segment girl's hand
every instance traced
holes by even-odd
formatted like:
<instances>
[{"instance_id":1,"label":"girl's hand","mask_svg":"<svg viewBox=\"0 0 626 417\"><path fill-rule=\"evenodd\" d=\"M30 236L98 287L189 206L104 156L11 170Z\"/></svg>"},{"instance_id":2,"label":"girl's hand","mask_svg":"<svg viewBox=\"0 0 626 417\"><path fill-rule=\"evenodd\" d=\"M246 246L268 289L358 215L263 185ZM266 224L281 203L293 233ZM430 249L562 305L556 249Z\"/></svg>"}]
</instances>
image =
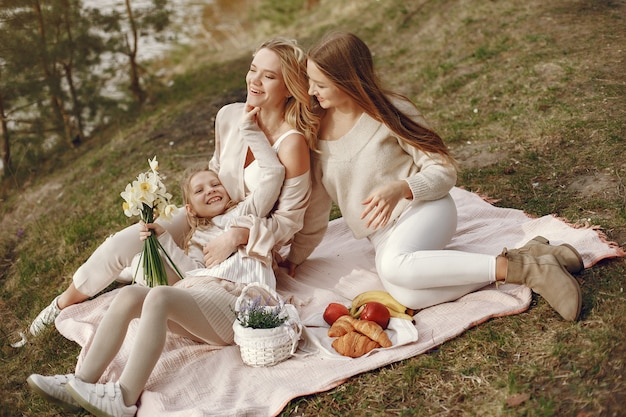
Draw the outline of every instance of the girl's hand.
<instances>
[{"instance_id":1,"label":"girl's hand","mask_svg":"<svg viewBox=\"0 0 626 417\"><path fill-rule=\"evenodd\" d=\"M368 218L366 222L366 227L374 229L383 228L387 225L393 211L400 200L412 194L406 181L401 180L389 183L385 186L381 186L374 190L370 195L362 204L366 206L360 218L363 219Z\"/></svg>"},{"instance_id":2,"label":"girl's hand","mask_svg":"<svg viewBox=\"0 0 626 417\"><path fill-rule=\"evenodd\" d=\"M141 221L139 223L139 236L141 241L145 241L149 236L153 234L158 237L165 232L165 229L160 225L156 223L150 223L146 224L145 222Z\"/></svg>"},{"instance_id":3,"label":"girl's hand","mask_svg":"<svg viewBox=\"0 0 626 417\"><path fill-rule=\"evenodd\" d=\"M247 243L249 235L249 229L241 228L231 228L205 245L203 249L205 266L208 268L217 265L225 260L233 254L237 250L240 245Z\"/></svg>"}]
</instances>

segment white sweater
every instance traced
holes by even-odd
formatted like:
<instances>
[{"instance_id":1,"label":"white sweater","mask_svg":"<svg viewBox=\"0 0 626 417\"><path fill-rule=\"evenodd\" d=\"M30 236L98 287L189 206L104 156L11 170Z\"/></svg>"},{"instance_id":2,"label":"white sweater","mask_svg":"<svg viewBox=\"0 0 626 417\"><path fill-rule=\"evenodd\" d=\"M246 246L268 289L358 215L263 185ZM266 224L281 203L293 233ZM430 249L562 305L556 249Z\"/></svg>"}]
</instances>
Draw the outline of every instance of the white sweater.
<instances>
[{"instance_id":1,"label":"white sweater","mask_svg":"<svg viewBox=\"0 0 626 417\"><path fill-rule=\"evenodd\" d=\"M345 221L356 239L367 237L375 231L365 226L367 219L359 219L365 206L361 204L375 188L387 184L391 181L404 180L408 183L415 201L437 200L447 195L456 182L457 176L455 167L438 154L427 154L403 142L386 126L364 113L350 131L344 136L334 141L319 140L320 154L313 154L313 187L310 206L306 213L304 227L294 238L288 259L298 265L307 258L323 238L327 225L332 202L337 204ZM412 201L405 199L399 202L393 211L389 224L399 216ZM402 106L402 110L421 124L425 125L420 115L410 107Z\"/></svg>"},{"instance_id":2,"label":"white sweater","mask_svg":"<svg viewBox=\"0 0 626 417\"><path fill-rule=\"evenodd\" d=\"M262 181L265 185L246 198L244 180L244 167L247 150L249 146L255 155L259 152L274 152L269 145L267 140L256 124L251 122L240 128L240 121L243 115L245 103L235 103L223 107L216 116L215 151L209 164L211 168L217 172L221 181L233 200L242 201L246 199L246 204L253 205L243 211L256 216L238 217L231 225L250 228L249 242L244 249L250 254L262 254L272 250L273 246L279 247L289 243L295 233L302 228L305 212L308 205L311 191L311 183L310 172L277 182L280 176L271 166L261 169L270 177ZM260 164L266 157L256 156Z\"/></svg>"}]
</instances>

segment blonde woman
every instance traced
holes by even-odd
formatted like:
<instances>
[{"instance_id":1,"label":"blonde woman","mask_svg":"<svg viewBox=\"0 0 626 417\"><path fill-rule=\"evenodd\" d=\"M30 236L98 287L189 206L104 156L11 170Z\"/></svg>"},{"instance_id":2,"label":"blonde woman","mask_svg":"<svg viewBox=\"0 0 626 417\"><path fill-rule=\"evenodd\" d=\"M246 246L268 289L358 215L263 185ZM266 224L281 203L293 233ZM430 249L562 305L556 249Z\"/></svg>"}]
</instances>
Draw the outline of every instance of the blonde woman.
<instances>
[{"instance_id":1,"label":"blonde woman","mask_svg":"<svg viewBox=\"0 0 626 417\"><path fill-rule=\"evenodd\" d=\"M299 71L284 71L286 65L299 65L303 70L304 62L295 45L279 39L262 45L256 53L247 76L248 98L246 104L225 106L218 115L216 134L216 154L210 164L219 173L219 178L208 171L201 171L192 176L185 192L192 226L178 232L193 230L197 252L189 252L190 264L184 270L204 264L202 269L190 272L187 278L172 285L152 288L136 285L123 288L115 298L98 328L82 365L76 374L45 376L34 374L28 378L28 385L45 398L73 410L81 406L98 416L134 416L137 409L136 404L164 346L167 330L208 344L225 345L233 343L232 325L235 318L231 308L246 282L274 279L271 264L273 247L284 243L300 228L310 192L309 159L306 138L315 133L315 119L301 113L302 108L291 113L295 119L287 123L289 111L283 107L280 113L272 111L277 103L290 103L295 93L301 95L303 85L306 98L306 82ZM105 370L120 348L131 320L140 317L137 339L128 361L118 381L97 383ZM212 230L206 218L216 222L215 213L228 207L231 196L227 184L242 186L234 192L239 196L248 195L233 211L225 214L229 228L212 236L202 236L198 233ZM241 140L258 129L276 149L281 164L268 163L249 140ZM171 250L176 248L166 241L175 241L175 235L164 225L140 225L131 229L145 237L150 229L155 231ZM231 268L220 268L233 253L246 252L239 259L256 258L264 260L252 267L228 263ZM269 204L270 217L258 217L272 194L278 196L278 202ZM278 181L280 169L277 165L284 166L284 181ZM211 244L217 241L224 250L211 248ZM138 245L130 245L137 253L142 246ZM246 116L243 124L239 121L244 110ZM295 126L308 131L304 135ZM197 205L192 202L197 191Z\"/></svg>"},{"instance_id":2,"label":"blonde woman","mask_svg":"<svg viewBox=\"0 0 626 417\"><path fill-rule=\"evenodd\" d=\"M260 108L254 119L254 125L241 130L240 122L246 103L230 104L219 110L215 124L215 151L208 165L215 171L234 200L243 201L249 206L247 211L265 219L266 226L274 235L276 246L285 245L301 227L310 192L310 169L309 147L314 148L319 119L311 110L307 84L305 54L294 41L278 38L266 42L258 48L246 76L248 105ZM37 315L30 327L30 333L35 336L53 322L62 309L97 295L115 281L130 282L133 274L123 274L142 247L136 238L139 226L133 225L113 235L103 242L74 274L70 286ZM275 148L278 157L284 168L284 180L265 190L258 190L258 165L252 144L243 136L246 132L250 136L259 136ZM242 227L229 231L205 248L205 266L212 266L227 258L238 247L245 244L252 252L258 243L254 235L250 236L247 228ZM182 210L171 222L159 222L170 234L178 246L182 247L189 229L185 214ZM178 279L176 273L168 268L168 279L172 284ZM278 143L278 138L291 131Z\"/></svg>"}]
</instances>

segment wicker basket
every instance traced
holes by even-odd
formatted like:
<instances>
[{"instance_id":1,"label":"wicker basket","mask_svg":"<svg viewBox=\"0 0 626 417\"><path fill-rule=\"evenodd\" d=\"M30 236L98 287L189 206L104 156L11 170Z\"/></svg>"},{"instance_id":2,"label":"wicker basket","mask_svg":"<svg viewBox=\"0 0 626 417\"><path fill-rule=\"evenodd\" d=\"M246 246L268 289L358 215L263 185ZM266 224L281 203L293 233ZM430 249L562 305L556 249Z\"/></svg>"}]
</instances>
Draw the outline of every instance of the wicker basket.
<instances>
[{"instance_id":1,"label":"wicker basket","mask_svg":"<svg viewBox=\"0 0 626 417\"><path fill-rule=\"evenodd\" d=\"M239 346L243 362L252 367L272 366L291 357L295 353L302 331L302 327L297 310L293 305L283 303L277 293L265 284L257 283L251 283L246 286L237 300L234 310L239 313L241 308L259 297L270 307L282 306L282 313L288 318L281 326L267 329L258 329L242 326L238 319L233 323L233 327L235 343Z\"/></svg>"}]
</instances>

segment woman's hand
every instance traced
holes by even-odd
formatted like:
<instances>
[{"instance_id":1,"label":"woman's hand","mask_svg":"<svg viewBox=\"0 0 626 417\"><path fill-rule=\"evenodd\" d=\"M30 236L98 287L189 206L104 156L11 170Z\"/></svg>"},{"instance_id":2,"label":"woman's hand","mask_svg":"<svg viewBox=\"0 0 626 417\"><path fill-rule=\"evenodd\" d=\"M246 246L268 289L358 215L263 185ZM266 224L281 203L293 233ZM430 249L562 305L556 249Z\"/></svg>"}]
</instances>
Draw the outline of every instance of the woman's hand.
<instances>
[{"instance_id":1,"label":"woman's hand","mask_svg":"<svg viewBox=\"0 0 626 417\"><path fill-rule=\"evenodd\" d=\"M250 122L255 122L256 124L256 118L261 109L259 107L255 107L251 106L246 103L244 109L244 114L241 120L241 123L244 124Z\"/></svg>"},{"instance_id":2,"label":"woman's hand","mask_svg":"<svg viewBox=\"0 0 626 417\"><path fill-rule=\"evenodd\" d=\"M150 223L146 224L145 222L141 221L137 224L139 224L139 237L141 241L145 241L149 236L153 234L158 237L165 232L165 229L160 225L156 223Z\"/></svg>"},{"instance_id":3,"label":"woman's hand","mask_svg":"<svg viewBox=\"0 0 626 417\"><path fill-rule=\"evenodd\" d=\"M205 266L208 268L215 266L222 262L232 255L238 248L238 247L247 243L249 236L249 229L237 227L230 229L208 243L203 249Z\"/></svg>"},{"instance_id":4,"label":"woman's hand","mask_svg":"<svg viewBox=\"0 0 626 417\"><path fill-rule=\"evenodd\" d=\"M366 206L361 216L361 220L367 218L366 227L374 229L383 228L387 225L393 211L400 200L409 196L413 196L406 181L398 180L376 188L362 204Z\"/></svg>"},{"instance_id":5,"label":"woman's hand","mask_svg":"<svg viewBox=\"0 0 626 417\"><path fill-rule=\"evenodd\" d=\"M295 277L297 265L289 260L285 260L285 261L279 264L279 266L280 266L287 269L287 271L288 275L292 277L292 278Z\"/></svg>"}]
</instances>

